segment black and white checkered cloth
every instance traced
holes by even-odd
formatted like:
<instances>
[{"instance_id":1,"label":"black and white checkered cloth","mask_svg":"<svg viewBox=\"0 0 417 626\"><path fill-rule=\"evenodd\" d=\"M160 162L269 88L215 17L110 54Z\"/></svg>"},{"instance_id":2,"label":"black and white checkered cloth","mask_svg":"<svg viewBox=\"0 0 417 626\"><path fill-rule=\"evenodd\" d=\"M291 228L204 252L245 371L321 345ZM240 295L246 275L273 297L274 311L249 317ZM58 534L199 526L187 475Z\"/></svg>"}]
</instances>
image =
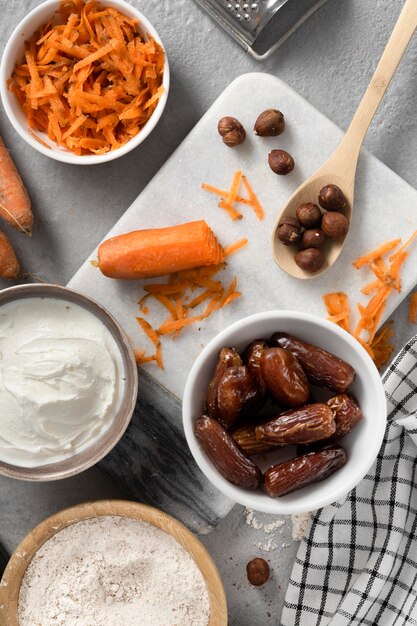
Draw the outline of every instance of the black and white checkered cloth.
<instances>
[{"instance_id":1,"label":"black and white checkered cloth","mask_svg":"<svg viewBox=\"0 0 417 626\"><path fill-rule=\"evenodd\" d=\"M417 456L417 336L404 347L383 376L388 405L388 424L382 447L370 472L345 500L321 509L314 518L306 537L301 543L288 587L281 622L281 626L345 626L349 625L388 626L417 625L417 483L416 478Z\"/></svg>"}]
</instances>

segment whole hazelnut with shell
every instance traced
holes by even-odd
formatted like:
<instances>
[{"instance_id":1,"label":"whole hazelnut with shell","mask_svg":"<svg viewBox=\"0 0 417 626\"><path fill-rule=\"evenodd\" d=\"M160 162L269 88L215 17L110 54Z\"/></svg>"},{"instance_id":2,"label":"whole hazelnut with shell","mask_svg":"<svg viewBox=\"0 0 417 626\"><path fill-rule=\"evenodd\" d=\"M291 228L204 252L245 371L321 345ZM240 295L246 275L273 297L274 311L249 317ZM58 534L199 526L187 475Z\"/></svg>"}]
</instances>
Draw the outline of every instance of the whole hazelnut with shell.
<instances>
[{"instance_id":1,"label":"whole hazelnut with shell","mask_svg":"<svg viewBox=\"0 0 417 626\"><path fill-rule=\"evenodd\" d=\"M306 229L302 234L301 239L299 245L299 249L302 250L309 248L318 248L323 245L325 240L325 236L322 230L318 229Z\"/></svg>"},{"instance_id":2,"label":"whole hazelnut with shell","mask_svg":"<svg viewBox=\"0 0 417 626\"><path fill-rule=\"evenodd\" d=\"M280 220L277 231L278 239L285 245L291 245L299 242L301 237L301 226L297 219L293 217L284 217Z\"/></svg>"},{"instance_id":3,"label":"whole hazelnut with shell","mask_svg":"<svg viewBox=\"0 0 417 626\"><path fill-rule=\"evenodd\" d=\"M323 267L325 260L324 254L319 249L315 248L308 248L300 251L294 256L294 260L297 265L302 269L309 272L317 272Z\"/></svg>"},{"instance_id":4,"label":"whole hazelnut with shell","mask_svg":"<svg viewBox=\"0 0 417 626\"><path fill-rule=\"evenodd\" d=\"M289 153L284 150L277 149L271 151L268 156L268 161L269 165L273 172L279 175L287 175L293 170L295 165L293 157Z\"/></svg>"},{"instance_id":5,"label":"whole hazelnut with shell","mask_svg":"<svg viewBox=\"0 0 417 626\"><path fill-rule=\"evenodd\" d=\"M338 186L333 184L329 184L321 189L319 193L319 202L321 206L325 209L329 211L343 211L347 205L347 201L342 191Z\"/></svg>"},{"instance_id":6,"label":"whole hazelnut with shell","mask_svg":"<svg viewBox=\"0 0 417 626\"><path fill-rule=\"evenodd\" d=\"M345 215L335 212L327 212L323 215L321 227L324 234L328 237L332 239L341 239L345 237L348 232L349 228L349 222Z\"/></svg>"},{"instance_id":7,"label":"whole hazelnut with shell","mask_svg":"<svg viewBox=\"0 0 417 626\"><path fill-rule=\"evenodd\" d=\"M246 568L248 581L255 586L260 586L264 584L268 581L270 575L270 571L269 566L266 560L260 557L254 559L247 563Z\"/></svg>"},{"instance_id":8,"label":"whole hazelnut with shell","mask_svg":"<svg viewBox=\"0 0 417 626\"><path fill-rule=\"evenodd\" d=\"M296 216L303 227L308 228L320 227L321 217L321 211L318 205L311 203L306 203L299 206L296 210Z\"/></svg>"},{"instance_id":9,"label":"whole hazelnut with shell","mask_svg":"<svg viewBox=\"0 0 417 626\"><path fill-rule=\"evenodd\" d=\"M255 122L254 129L256 135L265 137L268 136L279 136L285 129L285 123L284 116L278 109L267 109L260 114Z\"/></svg>"},{"instance_id":10,"label":"whole hazelnut with shell","mask_svg":"<svg viewBox=\"0 0 417 626\"><path fill-rule=\"evenodd\" d=\"M246 132L242 124L234 117L227 116L220 119L218 123L218 132L222 137L225 144L230 147L234 147L241 144L245 141L246 136Z\"/></svg>"}]
</instances>

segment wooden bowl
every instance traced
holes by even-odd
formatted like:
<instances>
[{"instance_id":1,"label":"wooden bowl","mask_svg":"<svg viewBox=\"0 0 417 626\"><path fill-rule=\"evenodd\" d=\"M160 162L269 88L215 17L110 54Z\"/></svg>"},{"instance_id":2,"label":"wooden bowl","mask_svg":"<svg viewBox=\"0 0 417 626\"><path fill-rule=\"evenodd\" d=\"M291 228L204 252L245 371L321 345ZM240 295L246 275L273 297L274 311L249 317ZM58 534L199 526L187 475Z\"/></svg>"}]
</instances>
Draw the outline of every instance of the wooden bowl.
<instances>
[{"instance_id":1,"label":"wooden bowl","mask_svg":"<svg viewBox=\"0 0 417 626\"><path fill-rule=\"evenodd\" d=\"M121 500L104 500L82 504L64 510L48 518L35 527L17 547L8 564L0 584L0 625L5 626L19 626L18 617L18 604L21 582L28 566L38 549L56 533L74 523L99 516L119 516L147 522L160 529L173 537L189 554L193 558L201 572L206 583L210 602L210 615L208 626L227 626L227 605L223 585L217 569L208 552L198 539L181 523L169 515L155 508L142 504Z\"/></svg>"}]
</instances>

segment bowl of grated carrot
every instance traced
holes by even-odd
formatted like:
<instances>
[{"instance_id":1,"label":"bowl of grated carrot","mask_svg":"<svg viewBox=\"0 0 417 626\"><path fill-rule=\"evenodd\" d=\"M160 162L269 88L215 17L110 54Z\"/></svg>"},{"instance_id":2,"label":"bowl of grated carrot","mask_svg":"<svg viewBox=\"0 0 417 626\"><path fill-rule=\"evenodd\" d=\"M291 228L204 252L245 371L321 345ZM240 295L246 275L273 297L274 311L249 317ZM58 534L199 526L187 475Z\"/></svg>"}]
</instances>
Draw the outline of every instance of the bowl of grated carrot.
<instances>
[{"instance_id":1,"label":"bowl of grated carrot","mask_svg":"<svg viewBox=\"0 0 417 626\"><path fill-rule=\"evenodd\" d=\"M59 161L75 164L96 164L112 160L124 155L142 143L155 127L165 107L169 88L169 67L167 57L155 28L136 8L122 0L87 1L81 0L60 1L47 0L32 11L19 23L6 44L0 67L0 93L5 111L16 131L33 148L45 155Z\"/></svg>"}]
</instances>

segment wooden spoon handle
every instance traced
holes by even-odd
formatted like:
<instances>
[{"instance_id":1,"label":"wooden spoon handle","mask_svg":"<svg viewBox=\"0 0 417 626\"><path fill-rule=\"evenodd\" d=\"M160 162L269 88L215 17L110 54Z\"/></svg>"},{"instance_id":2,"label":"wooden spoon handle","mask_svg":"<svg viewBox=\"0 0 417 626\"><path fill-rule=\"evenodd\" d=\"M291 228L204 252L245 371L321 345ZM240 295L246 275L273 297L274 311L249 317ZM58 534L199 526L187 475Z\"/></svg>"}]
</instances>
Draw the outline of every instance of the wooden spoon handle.
<instances>
[{"instance_id":1,"label":"wooden spoon handle","mask_svg":"<svg viewBox=\"0 0 417 626\"><path fill-rule=\"evenodd\" d=\"M361 145L370 124L404 53L417 27L417 0L406 0L405 4L374 74L344 138L337 151L342 156L346 157L347 151L355 170Z\"/></svg>"}]
</instances>

